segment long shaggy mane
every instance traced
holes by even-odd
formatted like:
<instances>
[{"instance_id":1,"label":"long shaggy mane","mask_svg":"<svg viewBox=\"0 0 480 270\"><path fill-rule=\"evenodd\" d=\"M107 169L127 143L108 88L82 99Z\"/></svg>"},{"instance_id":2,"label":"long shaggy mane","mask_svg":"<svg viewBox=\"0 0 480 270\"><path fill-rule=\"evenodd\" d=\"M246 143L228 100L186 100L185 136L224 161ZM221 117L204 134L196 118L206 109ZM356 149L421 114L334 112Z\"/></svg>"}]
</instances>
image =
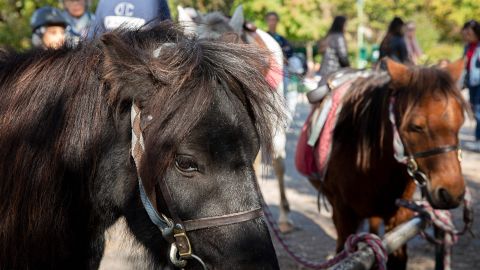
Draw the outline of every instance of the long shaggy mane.
<instances>
[{"instance_id":1,"label":"long shaggy mane","mask_svg":"<svg viewBox=\"0 0 480 270\"><path fill-rule=\"evenodd\" d=\"M129 112L133 101L142 109L142 115L151 115L154 119L145 130L146 137L157 136L151 149L163 158L155 164L142 164L142 170L155 169L158 175L163 174L171 162L177 146L189 133L213 104L215 91L230 91L242 101L252 120L264 147L271 150L272 119L279 119L278 98L259 71L269 65L266 53L250 45L204 40L184 35L181 29L170 23L133 31L119 30L106 34L91 42L82 43L76 48L64 47L58 50L34 50L24 53L1 53L0 62L0 178L0 268L11 269L24 268L22 260L43 261L46 267L55 268L54 258L69 257L68 250L61 246L83 240L81 235L72 235L74 231L93 230L98 218L108 215L114 218L119 214L108 208L108 202L99 207L94 200L99 192L115 192L95 189L108 174L108 179L115 179L118 167L106 168L100 160L109 160L113 145L122 145L120 156L129 158L130 136ZM118 166L129 167L131 163L122 163ZM33 249L36 254L28 254ZM84 250L88 247L77 247Z\"/></svg>"},{"instance_id":2,"label":"long shaggy mane","mask_svg":"<svg viewBox=\"0 0 480 270\"><path fill-rule=\"evenodd\" d=\"M451 97L458 102L464 111L468 111L468 106L450 76L446 71L433 67L417 67L411 69L412 73L410 80L406 85L399 87L392 83L390 76L385 72L377 72L366 78L360 78L353 83L348 93L345 97L334 133L335 140L355 149L357 167L362 171L366 171L375 166L374 161L382 157L386 144L392 144L393 138L386 136L386 131L391 130L391 124L388 119L390 98L394 98L398 126L407 123L413 109L423 100L427 97L443 98L447 100Z\"/></svg>"}]
</instances>

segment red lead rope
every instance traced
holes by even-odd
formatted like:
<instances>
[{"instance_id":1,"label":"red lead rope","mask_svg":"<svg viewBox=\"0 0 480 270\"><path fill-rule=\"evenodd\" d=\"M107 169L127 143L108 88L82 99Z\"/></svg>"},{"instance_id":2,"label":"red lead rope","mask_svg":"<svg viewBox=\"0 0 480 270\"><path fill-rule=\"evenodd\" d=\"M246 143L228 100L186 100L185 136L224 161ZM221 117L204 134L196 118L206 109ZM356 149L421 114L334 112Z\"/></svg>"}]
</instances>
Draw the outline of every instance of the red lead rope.
<instances>
[{"instance_id":1,"label":"red lead rope","mask_svg":"<svg viewBox=\"0 0 480 270\"><path fill-rule=\"evenodd\" d=\"M385 270L388 254L380 238L376 235L367 233L360 233L352 235L346 241L344 250L331 259L324 262L313 262L295 253L292 248L283 237L267 204L263 200L263 207L266 219L275 237L290 257L296 262L304 267L311 269L326 269L336 265L358 250L359 243L363 243L369 246L375 254L376 264L379 270ZM472 198L469 190L467 187L464 200L464 210L463 214L464 228L460 231L456 230L452 221L450 212L445 210L439 210L433 209L427 201L421 201L417 202L402 200L397 200L397 205L408 208L429 219L435 227L445 232L445 238L440 242L433 237L423 232L423 236L432 243L444 245L445 250L444 265L445 270L450 269L451 259L451 248L457 240L459 235L462 235L471 230L473 219Z\"/></svg>"},{"instance_id":2,"label":"red lead rope","mask_svg":"<svg viewBox=\"0 0 480 270\"><path fill-rule=\"evenodd\" d=\"M268 206L265 202L263 202L265 215L267 221L274 234L275 237L290 257L296 262L304 267L311 269L327 269L339 263L352 254L357 251L360 243L363 243L369 246L374 252L377 265L379 270L385 270L388 257L387 251L383 245L381 239L376 235L368 233L360 233L352 235L346 241L344 250L331 259L324 262L313 262L295 253L292 248L282 236L280 231Z\"/></svg>"}]
</instances>

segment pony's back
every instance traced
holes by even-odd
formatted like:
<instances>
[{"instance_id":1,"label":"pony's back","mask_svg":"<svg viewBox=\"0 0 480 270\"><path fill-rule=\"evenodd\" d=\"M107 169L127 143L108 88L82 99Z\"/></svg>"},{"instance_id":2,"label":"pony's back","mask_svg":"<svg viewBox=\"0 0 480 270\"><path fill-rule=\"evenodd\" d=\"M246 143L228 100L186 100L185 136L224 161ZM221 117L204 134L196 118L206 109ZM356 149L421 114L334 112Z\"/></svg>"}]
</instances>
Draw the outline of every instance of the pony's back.
<instances>
[{"instance_id":1,"label":"pony's back","mask_svg":"<svg viewBox=\"0 0 480 270\"><path fill-rule=\"evenodd\" d=\"M22 54L10 53L3 56L0 65L0 163L0 213L4 218L0 219L0 269L25 269L34 262L40 268L51 268L67 267L69 262L61 259L87 256L89 246L77 246L78 255L73 256L72 251L64 247L75 243L81 243L80 238L88 234L72 235L69 231L85 227L85 213L90 210L87 205L80 205L87 193L82 174L89 171L90 163L87 156L89 140L96 140L95 128L104 129L95 114L108 114L107 108L98 105L102 100L100 92L90 91L98 81L94 75L95 58L94 50L81 48L73 52L66 48L57 51L33 51ZM60 258L55 263L48 260L55 257ZM81 264L75 267L82 268L87 266ZM39 251L31 254L31 250Z\"/></svg>"}]
</instances>

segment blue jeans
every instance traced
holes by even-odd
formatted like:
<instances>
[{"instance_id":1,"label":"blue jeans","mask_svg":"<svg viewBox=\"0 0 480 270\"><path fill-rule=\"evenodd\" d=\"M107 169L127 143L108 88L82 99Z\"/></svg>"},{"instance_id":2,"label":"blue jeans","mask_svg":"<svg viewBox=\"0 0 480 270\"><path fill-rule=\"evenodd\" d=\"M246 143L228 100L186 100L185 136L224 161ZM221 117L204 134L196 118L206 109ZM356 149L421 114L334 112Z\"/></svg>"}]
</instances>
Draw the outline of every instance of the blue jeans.
<instances>
[{"instance_id":1,"label":"blue jeans","mask_svg":"<svg viewBox=\"0 0 480 270\"><path fill-rule=\"evenodd\" d=\"M470 101L474 115L476 122L475 133L475 137L477 141L480 140L480 85L476 86L470 87L469 88Z\"/></svg>"}]
</instances>

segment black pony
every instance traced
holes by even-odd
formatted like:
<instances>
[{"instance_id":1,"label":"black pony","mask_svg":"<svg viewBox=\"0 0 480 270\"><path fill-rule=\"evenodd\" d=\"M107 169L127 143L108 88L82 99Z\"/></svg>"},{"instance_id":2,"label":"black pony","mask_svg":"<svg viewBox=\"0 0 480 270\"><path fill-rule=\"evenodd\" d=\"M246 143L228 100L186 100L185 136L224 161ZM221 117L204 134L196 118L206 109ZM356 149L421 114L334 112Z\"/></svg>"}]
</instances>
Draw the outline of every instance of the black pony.
<instances>
[{"instance_id":1,"label":"black pony","mask_svg":"<svg viewBox=\"0 0 480 270\"><path fill-rule=\"evenodd\" d=\"M193 220L246 212L260 208L260 200L252 164L261 144L269 146L272 123L270 116L277 114L276 104L272 100L273 91L259 71L269 65L262 52L252 46L218 41L213 42L184 36L175 26L167 23L148 30L112 32L77 48L5 54L0 64L0 269L97 269L104 250L104 231L120 217L125 216L132 233L149 251L154 266L167 266L172 235L164 237L148 216L139 194L139 178L145 188L145 192L155 208L166 216L177 216L182 220ZM192 250L211 268L234 269L278 269L278 264L264 218L248 217L241 219L188 232ZM140 109L144 150L138 170L132 157L132 135L131 114L132 104ZM200 264L191 259L186 268L199 268Z\"/></svg>"}]
</instances>

